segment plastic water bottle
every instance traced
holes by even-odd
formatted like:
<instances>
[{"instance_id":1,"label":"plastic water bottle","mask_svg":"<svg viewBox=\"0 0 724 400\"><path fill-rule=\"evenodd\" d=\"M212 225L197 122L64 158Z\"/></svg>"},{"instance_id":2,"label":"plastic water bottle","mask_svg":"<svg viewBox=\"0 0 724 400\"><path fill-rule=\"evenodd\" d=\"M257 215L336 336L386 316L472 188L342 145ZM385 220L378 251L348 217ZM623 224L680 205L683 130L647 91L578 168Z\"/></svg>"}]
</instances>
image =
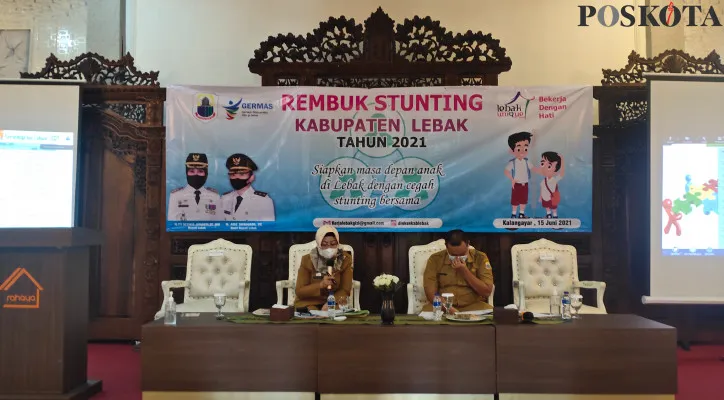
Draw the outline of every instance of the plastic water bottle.
<instances>
[{"instance_id":1,"label":"plastic water bottle","mask_svg":"<svg viewBox=\"0 0 724 400\"><path fill-rule=\"evenodd\" d=\"M556 316L560 316L561 314L561 309L562 301L560 296L555 288L554 288L552 294L550 298L550 314Z\"/></svg>"},{"instance_id":2,"label":"plastic water bottle","mask_svg":"<svg viewBox=\"0 0 724 400\"><path fill-rule=\"evenodd\" d=\"M331 290L327 299L327 308L328 316L331 320L332 319L336 316L336 301L333 290L332 292Z\"/></svg>"},{"instance_id":3,"label":"plastic water bottle","mask_svg":"<svg viewBox=\"0 0 724 400\"><path fill-rule=\"evenodd\" d=\"M175 326L177 320L176 309L176 305L175 301L173 297L173 293L170 293L169 297L167 301L165 309L164 322L165 325L171 325Z\"/></svg>"},{"instance_id":4,"label":"plastic water bottle","mask_svg":"<svg viewBox=\"0 0 724 400\"><path fill-rule=\"evenodd\" d=\"M436 293L433 300L433 320L436 321L441 321L442 319L442 300L439 294L440 293Z\"/></svg>"},{"instance_id":5,"label":"plastic water bottle","mask_svg":"<svg viewBox=\"0 0 724 400\"><path fill-rule=\"evenodd\" d=\"M570 320L572 318L571 311L571 300L569 292L565 291L562 300L562 319L566 320Z\"/></svg>"}]
</instances>

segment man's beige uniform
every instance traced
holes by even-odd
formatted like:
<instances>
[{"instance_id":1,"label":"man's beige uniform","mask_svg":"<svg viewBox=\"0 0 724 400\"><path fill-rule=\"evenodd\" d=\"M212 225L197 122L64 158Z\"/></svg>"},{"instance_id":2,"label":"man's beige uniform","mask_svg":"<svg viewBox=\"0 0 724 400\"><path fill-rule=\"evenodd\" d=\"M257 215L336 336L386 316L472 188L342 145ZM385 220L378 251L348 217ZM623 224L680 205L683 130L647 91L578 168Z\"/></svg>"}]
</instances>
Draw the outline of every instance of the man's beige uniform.
<instances>
[{"instance_id":1,"label":"man's beige uniform","mask_svg":"<svg viewBox=\"0 0 724 400\"><path fill-rule=\"evenodd\" d=\"M446 250L444 250L431 255L427 263L424 274L424 285L426 292L429 287L437 287L437 293L454 293L454 307L459 311L469 311L491 309L491 305L487 303L487 299L478 295L465 279L462 271L458 272L452 267L452 263ZM492 286L494 283L492 269L486 254L474 249L469 249L466 261L466 267L479 279L486 284ZM432 311L432 304L428 303L424 306L423 311Z\"/></svg>"}]
</instances>

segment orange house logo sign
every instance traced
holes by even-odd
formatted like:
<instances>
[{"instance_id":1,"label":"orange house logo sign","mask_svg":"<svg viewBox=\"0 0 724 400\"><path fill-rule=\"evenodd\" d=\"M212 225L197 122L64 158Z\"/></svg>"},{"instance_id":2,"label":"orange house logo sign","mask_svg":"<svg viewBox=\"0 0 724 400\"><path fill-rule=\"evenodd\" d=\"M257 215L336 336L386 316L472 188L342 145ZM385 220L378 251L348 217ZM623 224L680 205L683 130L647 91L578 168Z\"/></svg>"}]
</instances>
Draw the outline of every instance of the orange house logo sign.
<instances>
[{"instance_id":1,"label":"orange house logo sign","mask_svg":"<svg viewBox=\"0 0 724 400\"><path fill-rule=\"evenodd\" d=\"M2 308L29 309L38 309L40 305L40 292L44 290L43 288L24 267L18 267L13 272L0 286L0 296L3 300Z\"/></svg>"}]
</instances>

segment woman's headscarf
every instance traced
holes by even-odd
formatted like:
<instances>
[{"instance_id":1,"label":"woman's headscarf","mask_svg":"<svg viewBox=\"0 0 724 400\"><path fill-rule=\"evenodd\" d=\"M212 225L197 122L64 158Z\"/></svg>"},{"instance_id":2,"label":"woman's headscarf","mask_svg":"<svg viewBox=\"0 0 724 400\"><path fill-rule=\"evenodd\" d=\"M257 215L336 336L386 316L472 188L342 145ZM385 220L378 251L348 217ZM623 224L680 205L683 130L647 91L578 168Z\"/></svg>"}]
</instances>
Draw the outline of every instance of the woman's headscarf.
<instances>
[{"instance_id":1,"label":"woman's headscarf","mask_svg":"<svg viewBox=\"0 0 724 400\"><path fill-rule=\"evenodd\" d=\"M321 247L322 242L325 236L331 233L335 236L335 238L339 243L339 234L337 230L333 226L329 225L322 225L317 231L315 237L316 242L318 247Z\"/></svg>"},{"instance_id":2,"label":"woman's headscarf","mask_svg":"<svg viewBox=\"0 0 724 400\"><path fill-rule=\"evenodd\" d=\"M325 236L332 233L339 244L339 233L332 225L324 225L317 230L315 237L317 248L314 249L309 253L313 264L318 272L323 273L327 273L327 267L326 263L319 255L318 250ZM341 269L344 258L344 253L340 250L334 260L334 269L339 270Z\"/></svg>"}]
</instances>

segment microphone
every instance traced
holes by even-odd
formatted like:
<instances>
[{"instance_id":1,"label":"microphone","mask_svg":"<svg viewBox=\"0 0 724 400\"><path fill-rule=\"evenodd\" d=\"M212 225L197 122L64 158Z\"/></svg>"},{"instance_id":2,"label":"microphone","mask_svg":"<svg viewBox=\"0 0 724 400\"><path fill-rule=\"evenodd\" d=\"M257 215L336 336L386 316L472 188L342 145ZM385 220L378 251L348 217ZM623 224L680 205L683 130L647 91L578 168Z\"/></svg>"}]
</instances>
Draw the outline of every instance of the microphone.
<instances>
[{"instance_id":1,"label":"microphone","mask_svg":"<svg viewBox=\"0 0 724 400\"><path fill-rule=\"evenodd\" d=\"M534 318L534 316L532 312L526 312L522 313L522 318L523 322L533 322Z\"/></svg>"},{"instance_id":2,"label":"microphone","mask_svg":"<svg viewBox=\"0 0 724 400\"><path fill-rule=\"evenodd\" d=\"M334 260L332 259L330 259L326 261L328 275L331 276L333 276L333 272ZM328 285L327 289L330 290L332 289L332 285Z\"/></svg>"}]
</instances>

